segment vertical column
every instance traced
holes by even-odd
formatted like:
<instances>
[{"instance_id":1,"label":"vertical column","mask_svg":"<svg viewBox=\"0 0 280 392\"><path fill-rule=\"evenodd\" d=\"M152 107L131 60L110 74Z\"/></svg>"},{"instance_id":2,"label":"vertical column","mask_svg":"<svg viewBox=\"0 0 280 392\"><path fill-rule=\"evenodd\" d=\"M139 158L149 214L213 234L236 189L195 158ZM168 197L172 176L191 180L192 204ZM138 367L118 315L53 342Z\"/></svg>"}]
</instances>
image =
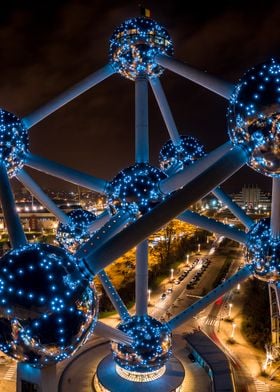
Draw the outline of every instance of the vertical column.
<instances>
[{"instance_id":1,"label":"vertical column","mask_svg":"<svg viewBox=\"0 0 280 392\"><path fill-rule=\"evenodd\" d=\"M137 163L149 161L149 140L148 117L148 87L147 80L145 75L140 75L142 76L138 76L135 82L135 155Z\"/></svg>"},{"instance_id":2,"label":"vertical column","mask_svg":"<svg viewBox=\"0 0 280 392\"><path fill-rule=\"evenodd\" d=\"M136 276L135 280L136 288L135 286L136 306L136 315L143 316L147 314L148 292L148 240L145 240L139 244L136 249Z\"/></svg>"},{"instance_id":3,"label":"vertical column","mask_svg":"<svg viewBox=\"0 0 280 392\"><path fill-rule=\"evenodd\" d=\"M279 238L280 236L280 178L273 178L272 191L272 195L271 216L271 233L274 238Z\"/></svg>"}]
</instances>

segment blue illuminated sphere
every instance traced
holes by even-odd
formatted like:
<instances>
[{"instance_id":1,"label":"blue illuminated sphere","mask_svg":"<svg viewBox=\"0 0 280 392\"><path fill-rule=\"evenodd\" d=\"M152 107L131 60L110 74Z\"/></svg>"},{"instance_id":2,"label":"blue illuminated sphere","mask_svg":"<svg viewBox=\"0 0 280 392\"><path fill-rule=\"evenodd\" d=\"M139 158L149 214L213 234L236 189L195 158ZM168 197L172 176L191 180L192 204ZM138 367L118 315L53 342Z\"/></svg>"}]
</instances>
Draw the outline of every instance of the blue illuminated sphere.
<instances>
[{"instance_id":1,"label":"blue illuminated sphere","mask_svg":"<svg viewBox=\"0 0 280 392\"><path fill-rule=\"evenodd\" d=\"M134 165L124 169L111 181L108 189L109 201L117 207L122 209L124 208L131 207L132 211L143 214L150 210L159 202L163 199L163 195L160 191L158 184L161 180L165 179L166 175L160 170L146 163L136 163Z\"/></svg>"},{"instance_id":2,"label":"blue illuminated sphere","mask_svg":"<svg viewBox=\"0 0 280 392\"><path fill-rule=\"evenodd\" d=\"M65 225L61 223L58 226L56 238L59 244L69 250L74 251L84 242L89 239L90 235L88 228L90 224L94 222L96 218L95 214L94 214L89 211L79 208L72 211L67 214L70 219L70 225Z\"/></svg>"},{"instance_id":3,"label":"blue illuminated sphere","mask_svg":"<svg viewBox=\"0 0 280 392\"><path fill-rule=\"evenodd\" d=\"M84 343L96 324L98 305L96 293L94 287L90 287L88 281L81 273L77 267L74 257L62 249L45 244L30 244L5 254L1 259L0 286L0 350L19 361L26 362L38 367L55 363L65 359Z\"/></svg>"},{"instance_id":4,"label":"blue illuminated sphere","mask_svg":"<svg viewBox=\"0 0 280 392\"><path fill-rule=\"evenodd\" d=\"M171 333L166 324L162 324L155 319L149 316L134 316L118 325L118 329L124 332L133 338L133 343L129 345L113 342L111 344L114 360L122 368L136 372L151 372L160 369L167 361L171 354Z\"/></svg>"},{"instance_id":5,"label":"blue illuminated sphere","mask_svg":"<svg viewBox=\"0 0 280 392\"><path fill-rule=\"evenodd\" d=\"M150 18L142 17L136 17L125 21L114 31L110 41L110 60L115 70L123 76L134 81L140 75L146 75L150 77L160 76L164 69L156 63L155 56L159 54L173 55L173 44L169 35L165 28Z\"/></svg>"},{"instance_id":6,"label":"blue illuminated sphere","mask_svg":"<svg viewBox=\"0 0 280 392\"><path fill-rule=\"evenodd\" d=\"M280 274L280 241L272 237L270 227L270 220L268 217L267 219L263 219L257 222L248 233L249 239L247 245L251 262L253 264L256 277L268 281L275 281L279 280Z\"/></svg>"},{"instance_id":7,"label":"blue illuminated sphere","mask_svg":"<svg viewBox=\"0 0 280 392\"><path fill-rule=\"evenodd\" d=\"M274 177L280 177L280 71L280 64L278 60L272 59L267 62L250 69L241 79L237 85L230 99L230 104L228 110L228 125L229 135L234 145L244 146L249 153L250 158L248 164L254 169L263 174Z\"/></svg>"},{"instance_id":8,"label":"blue illuminated sphere","mask_svg":"<svg viewBox=\"0 0 280 392\"><path fill-rule=\"evenodd\" d=\"M15 175L18 169L22 168L24 161L24 155L27 151L29 142L28 137L28 133L21 120L13 114L2 109L0 109L0 158L4 163L7 170L9 176L11 177Z\"/></svg>"},{"instance_id":9,"label":"blue illuminated sphere","mask_svg":"<svg viewBox=\"0 0 280 392\"><path fill-rule=\"evenodd\" d=\"M163 171L168 172L170 169L174 171L178 171L191 164L198 159L202 158L205 154L204 148L202 144L195 138L190 136L180 135L180 144L176 145L170 140L165 143L160 151L159 158L160 166Z\"/></svg>"}]
</instances>

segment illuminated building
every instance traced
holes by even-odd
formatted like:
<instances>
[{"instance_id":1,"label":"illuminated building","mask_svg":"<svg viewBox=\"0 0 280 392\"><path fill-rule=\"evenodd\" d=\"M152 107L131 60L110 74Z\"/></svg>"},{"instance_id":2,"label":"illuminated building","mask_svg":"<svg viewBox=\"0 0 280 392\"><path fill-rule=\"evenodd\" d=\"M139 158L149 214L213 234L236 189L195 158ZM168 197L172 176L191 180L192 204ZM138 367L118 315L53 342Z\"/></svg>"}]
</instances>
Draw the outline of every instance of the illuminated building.
<instances>
[{"instance_id":1,"label":"illuminated building","mask_svg":"<svg viewBox=\"0 0 280 392\"><path fill-rule=\"evenodd\" d=\"M271 195L264 192L256 185L244 185L239 193L237 193L232 196L234 201L241 207L252 213L258 213L269 212L271 208Z\"/></svg>"}]
</instances>

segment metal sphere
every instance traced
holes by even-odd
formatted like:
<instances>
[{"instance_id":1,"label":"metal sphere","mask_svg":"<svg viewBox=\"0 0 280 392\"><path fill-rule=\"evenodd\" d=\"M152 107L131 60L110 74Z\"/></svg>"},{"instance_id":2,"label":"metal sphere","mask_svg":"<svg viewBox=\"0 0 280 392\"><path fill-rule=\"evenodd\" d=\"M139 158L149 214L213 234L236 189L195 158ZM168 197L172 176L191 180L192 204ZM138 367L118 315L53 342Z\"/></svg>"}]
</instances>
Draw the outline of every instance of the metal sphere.
<instances>
[{"instance_id":1,"label":"metal sphere","mask_svg":"<svg viewBox=\"0 0 280 392\"><path fill-rule=\"evenodd\" d=\"M176 145L170 140L165 143L160 151L159 157L160 167L164 172L168 172L170 170L178 171L191 164L198 159L202 158L205 154L204 148L202 144L195 138L191 136L180 135L180 143Z\"/></svg>"},{"instance_id":2,"label":"metal sphere","mask_svg":"<svg viewBox=\"0 0 280 392\"><path fill-rule=\"evenodd\" d=\"M249 153L250 157L248 165L257 171L263 174L274 177L280 177L280 76L280 64L278 60L272 59L271 60L255 67L251 69L244 75L236 86L230 100L230 104L228 110L228 125L229 135L234 145L238 145L245 146Z\"/></svg>"},{"instance_id":3,"label":"metal sphere","mask_svg":"<svg viewBox=\"0 0 280 392\"><path fill-rule=\"evenodd\" d=\"M7 170L9 176L11 177L15 175L18 169L19 169L23 166L24 158L24 154L27 152L29 143L27 130L20 119L13 114L0 108L0 158L4 163Z\"/></svg>"},{"instance_id":4,"label":"metal sphere","mask_svg":"<svg viewBox=\"0 0 280 392\"><path fill-rule=\"evenodd\" d=\"M161 170L146 163L136 163L134 165L124 169L111 181L108 190L109 201L117 207L124 208L130 207L134 213L145 213L163 199L163 195L158 186L159 181L165 179L166 175Z\"/></svg>"},{"instance_id":5,"label":"metal sphere","mask_svg":"<svg viewBox=\"0 0 280 392\"><path fill-rule=\"evenodd\" d=\"M129 345L113 342L111 344L114 360L120 367L130 371L143 372L151 372L160 369L167 361L171 354L171 333L166 324L162 324L157 320L149 316L134 316L127 320L122 322L117 328L133 338L133 343Z\"/></svg>"},{"instance_id":6,"label":"metal sphere","mask_svg":"<svg viewBox=\"0 0 280 392\"><path fill-rule=\"evenodd\" d=\"M90 224L96 219L96 215L89 211L79 208L74 210L73 210L67 214L70 219L70 225L65 225L61 223L58 226L56 235L56 239L60 245L67 249L74 252L77 248L79 246L87 240L89 239L90 235L88 229Z\"/></svg>"},{"instance_id":7,"label":"metal sphere","mask_svg":"<svg viewBox=\"0 0 280 392\"><path fill-rule=\"evenodd\" d=\"M0 350L17 360L29 363L38 367L55 363L64 359L75 352L77 348L83 344L95 325L97 317L98 305L97 296L94 287L90 287L88 282L78 269L74 257L62 249L46 244L30 244L5 254L1 259L0 286Z\"/></svg>"},{"instance_id":8,"label":"metal sphere","mask_svg":"<svg viewBox=\"0 0 280 392\"><path fill-rule=\"evenodd\" d=\"M255 225L254 225L248 234L249 238L247 245L249 253L250 262L253 264L254 268L255 276L260 279L268 281L278 281L280 276L280 244L279 240L273 238L271 234L270 223L270 218L259 220Z\"/></svg>"},{"instance_id":9,"label":"metal sphere","mask_svg":"<svg viewBox=\"0 0 280 392\"><path fill-rule=\"evenodd\" d=\"M134 81L140 75L146 75L150 77L160 76L164 69L156 63L155 56L159 54L173 55L173 44L169 35L165 28L150 18L142 17L136 17L125 21L114 31L110 41L110 60L115 70L123 76Z\"/></svg>"}]
</instances>

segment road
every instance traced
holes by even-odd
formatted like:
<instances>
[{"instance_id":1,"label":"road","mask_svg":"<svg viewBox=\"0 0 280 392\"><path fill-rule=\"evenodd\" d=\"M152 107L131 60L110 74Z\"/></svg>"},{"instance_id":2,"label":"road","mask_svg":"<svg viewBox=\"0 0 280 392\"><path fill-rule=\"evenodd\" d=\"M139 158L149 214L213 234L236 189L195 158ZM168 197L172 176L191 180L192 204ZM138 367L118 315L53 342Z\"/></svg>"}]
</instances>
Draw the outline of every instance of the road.
<instances>
[{"instance_id":1,"label":"road","mask_svg":"<svg viewBox=\"0 0 280 392\"><path fill-rule=\"evenodd\" d=\"M232 367L232 371L236 386L238 392L254 392L269 391L269 387L252 376L249 373L244 367L244 365L228 351L227 347L220 341L216 333L217 329L219 330L219 326L222 318L227 316L228 306L226 310L225 307L230 301L231 293L227 293L224 298L211 305L199 314L195 321L188 322L185 326L185 332L190 331L199 325L214 342L224 351L228 358ZM173 285L173 292L162 301L159 296L154 302L155 306L151 314L155 317L159 318L163 313L165 316L165 320L167 320L175 314L178 313L193 303L197 298L194 296L187 294L185 287L195 273L194 269L178 286ZM229 277L236 271L242 260L239 258L232 264L228 273ZM206 276L205 274L202 279L202 283ZM209 270L206 274L212 274ZM210 257L213 258L213 253Z\"/></svg>"}]
</instances>

